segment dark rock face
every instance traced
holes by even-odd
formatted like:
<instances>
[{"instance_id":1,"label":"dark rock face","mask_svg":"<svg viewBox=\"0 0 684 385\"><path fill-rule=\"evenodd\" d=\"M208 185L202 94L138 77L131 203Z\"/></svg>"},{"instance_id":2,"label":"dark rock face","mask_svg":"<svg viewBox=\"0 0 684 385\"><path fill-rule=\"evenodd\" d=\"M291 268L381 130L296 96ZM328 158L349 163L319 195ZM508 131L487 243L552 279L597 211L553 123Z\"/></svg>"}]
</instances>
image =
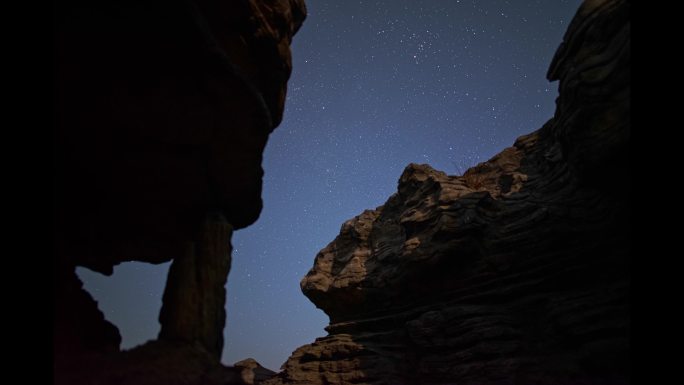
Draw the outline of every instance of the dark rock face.
<instances>
[{"instance_id":1,"label":"dark rock face","mask_svg":"<svg viewBox=\"0 0 684 385\"><path fill-rule=\"evenodd\" d=\"M56 277L59 281L59 285L55 285L55 303L60 305L55 314L55 355L56 365L60 366L64 358L82 355L90 351L97 351L110 353L118 351L121 337L117 328L105 319L103 313L97 308L97 304L87 291L83 289L81 281L72 269L62 268L57 272ZM81 327L73 327L77 324Z\"/></svg>"},{"instance_id":2,"label":"dark rock face","mask_svg":"<svg viewBox=\"0 0 684 385\"><path fill-rule=\"evenodd\" d=\"M226 293L225 288L231 263L231 244L232 228L222 216L206 219L201 232L202 238L197 242L188 244L186 256L175 258L169 270L159 318L161 329L159 335L160 340L178 341L190 344L197 343L220 360L223 349L223 331L226 319L225 306Z\"/></svg>"},{"instance_id":3,"label":"dark rock face","mask_svg":"<svg viewBox=\"0 0 684 385\"><path fill-rule=\"evenodd\" d=\"M269 385L286 384L479 384L629 384L629 316L630 190L628 151L630 131L630 39L629 2L620 0L585 1L576 14L551 65L548 78L561 80L556 114L540 130L522 137L495 157L468 170L463 176L449 176L426 165L410 164L399 179L398 190L383 206L367 211L343 224L339 236L316 256L314 266L300 284L305 295L330 316L329 335L296 350L276 377L264 382Z\"/></svg>"},{"instance_id":4,"label":"dark rock face","mask_svg":"<svg viewBox=\"0 0 684 385\"><path fill-rule=\"evenodd\" d=\"M56 380L56 384L87 384L110 385L130 384L151 385L245 385L241 378L240 368L224 367L207 351L188 344L168 341L156 340L146 343L131 350L109 355L95 354L84 356L77 362L71 362L69 367L63 368Z\"/></svg>"},{"instance_id":5,"label":"dark rock face","mask_svg":"<svg viewBox=\"0 0 684 385\"><path fill-rule=\"evenodd\" d=\"M221 212L237 230L254 222L261 211L261 157L268 135L281 121L286 85L291 69L289 42L303 21L305 10L302 0L239 1L201 0L142 1L102 0L95 2L61 2L57 11L56 49L57 53L57 91L56 164L57 236L60 254L71 262L109 275L117 262L132 260L161 263L183 254L183 244L194 238L207 211Z\"/></svg>"},{"instance_id":6,"label":"dark rock face","mask_svg":"<svg viewBox=\"0 0 684 385\"><path fill-rule=\"evenodd\" d=\"M268 136L282 119L287 81L291 72L290 41L307 15L303 0L228 1L222 0L104 0L85 2L70 0L57 3L55 26L55 225L56 253L55 288L55 374L57 383L154 383L149 378L135 373L146 365L130 357L154 360L151 366L165 367L165 384L231 383L227 378L205 379L223 370L219 360L223 342L225 283L230 267L230 237L232 230L246 227L255 221L261 212L262 154ZM165 291L159 340L128 352L119 353L120 336L115 326L107 322L74 273L78 265L109 275L116 264L126 261L160 263L174 259Z\"/></svg>"}]
</instances>

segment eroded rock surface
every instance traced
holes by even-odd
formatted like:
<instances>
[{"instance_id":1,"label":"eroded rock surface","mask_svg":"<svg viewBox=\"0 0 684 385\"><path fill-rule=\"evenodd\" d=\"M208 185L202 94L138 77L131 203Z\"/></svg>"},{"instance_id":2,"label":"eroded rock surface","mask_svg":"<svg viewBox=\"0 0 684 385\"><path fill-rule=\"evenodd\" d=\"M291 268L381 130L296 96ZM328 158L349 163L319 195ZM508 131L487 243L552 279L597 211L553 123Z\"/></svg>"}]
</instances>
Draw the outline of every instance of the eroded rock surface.
<instances>
[{"instance_id":1,"label":"eroded rock surface","mask_svg":"<svg viewBox=\"0 0 684 385\"><path fill-rule=\"evenodd\" d=\"M630 134L630 35L629 2L620 0L584 1L570 25L548 73L549 80L560 80L556 114L540 130L519 138L513 146L460 176L451 176L425 165L410 164L399 178L398 191L382 206L365 212L343 224L339 236L316 256L313 268L300 283L305 296L330 316L329 335L297 349L283 366L283 371L265 384L338 384L457 384L461 385L506 384L629 384L629 314L630 190L628 149Z\"/></svg>"},{"instance_id":2,"label":"eroded rock surface","mask_svg":"<svg viewBox=\"0 0 684 385\"><path fill-rule=\"evenodd\" d=\"M241 378L244 383L248 385L259 385L263 381L272 377L276 372L270 370L263 367L256 360L249 358L238 362L234 364L234 368L239 369Z\"/></svg>"},{"instance_id":3,"label":"eroded rock surface","mask_svg":"<svg viewBox=\"0 0 684 385\"><path fill-rule=\"evenodd\" d=\"M85 2L69 0L56 4L55 31L55 258L55 381L59 384L215 384L242 383L238 374L220 364L225 318L225 284L230 265L230 237L232 230L250 226L261 214L262 154L268 136L282 120L287 81L291 71L290 42L307 15L303 0L101 0ZM119 353L120 336L115 326L106 321L74 272L77 265L109 275L115 265L127 261L158 263L173 260L160 319L162 326L159 340Z\"/></svg>"}]
</instances>

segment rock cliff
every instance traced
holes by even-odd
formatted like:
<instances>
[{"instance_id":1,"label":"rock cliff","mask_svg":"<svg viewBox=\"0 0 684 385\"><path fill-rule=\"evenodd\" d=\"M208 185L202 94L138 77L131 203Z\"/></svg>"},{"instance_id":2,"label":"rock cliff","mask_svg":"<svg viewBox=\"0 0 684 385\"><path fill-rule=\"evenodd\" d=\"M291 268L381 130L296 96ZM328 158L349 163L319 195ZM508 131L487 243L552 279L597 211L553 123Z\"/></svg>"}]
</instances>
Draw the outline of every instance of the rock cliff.
<instances>
[{"instance_id":1,"label":"rock cliff","mask_svg":"<svg viewBox=\"0 0 684 385\"><path fill-rule=\"evenodd\" d=\"M317 254L313 267L300 283L304 294L331 317L327 336L297 349L283 366L281 372L265 384L336 384L436 384L482 385L487 384L629 384L629 349L630 181L628 151L630 135L630 33L629 0L590 0L581 4L549 68L548 80L560 80L556 114L539 130L517 139L513 146L458 176L451 176L425 165L409 164L399 179L398 190L383 206L367 211L344 223L337 238Z\"/></svg>"},{"instance_id":2,"label":"rock cliff","mask_svg":"<svg viewBox=\"0 0 684 385\"><path fill-rule=\"evenodd\" d=\"M69 0L56 3L55 28L55 129L54 133L55 205L55 326L54 330L55 376L56 384L107 383L221 384L240 383L240 369L223 368L219 362L223 344L225 285L230 266L231 232L254 223L261 211L262 153L269 135L282 120L287 82L291 71L290 42L307 15L303 0L101 0L85 2ZM119 352L120 336L115 326L106 321L74 272L78 265L109 275L115 265L128 260L158 263L173 260L164 295L159 340L127 352Z\"/></svg>"}]
</instances>

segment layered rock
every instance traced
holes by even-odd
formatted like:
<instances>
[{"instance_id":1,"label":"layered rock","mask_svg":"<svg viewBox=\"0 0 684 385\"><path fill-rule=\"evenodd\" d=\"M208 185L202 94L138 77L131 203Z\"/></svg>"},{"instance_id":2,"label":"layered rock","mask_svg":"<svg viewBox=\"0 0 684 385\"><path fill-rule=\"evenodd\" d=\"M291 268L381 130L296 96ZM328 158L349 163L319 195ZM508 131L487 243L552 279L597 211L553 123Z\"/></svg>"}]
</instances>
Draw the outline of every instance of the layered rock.
<instances>
[{"instance_id":1,"label":"layered rock","mask_svg":"<svg viewBox=\"0 0 684 385\"><path fill-rule=\"evenodd\" d=\"M628 149L630 134L630 38L629 1L618 0L584 1L570 25L549 69L548 80L560 80L556 114L539 130L518 139L513 146L459 176L451 176L425 165L410 164L399 178L398 191L382 206L365 212L343 224L339 236L316 256L313 268L300 283L305 296L330 316L329 335L297 349L284 365L280 373L265 384L392 384L526 384L629 384L629 313L630 191Z\"/></svg>"},{"instance_id":2,"label":"layered rock","mask_svg":"<svg viewBox=\"0 0 684 385\"><path fill-rule=\"evenodd\" d=\"M55 383L108 383L223 384L241 381L238 372L228 375L219 363L225 320L225 284L230 265L230 237L232 230L246 227L255 221L261 212L262 154L268 136L282 119L287 81L291 72L290 41L307 15L303 0L230 1L220 0L104 0L85 2L70 0L57 3L55 23L55 254ZM77 265L108 275L123 261L164 262L173 259L160 316L160 340L124 353L119 353L120 336L115 326L106 321L74 272ZM147 364L165 375L140 374Z\"/></svg>"}]
</instances>

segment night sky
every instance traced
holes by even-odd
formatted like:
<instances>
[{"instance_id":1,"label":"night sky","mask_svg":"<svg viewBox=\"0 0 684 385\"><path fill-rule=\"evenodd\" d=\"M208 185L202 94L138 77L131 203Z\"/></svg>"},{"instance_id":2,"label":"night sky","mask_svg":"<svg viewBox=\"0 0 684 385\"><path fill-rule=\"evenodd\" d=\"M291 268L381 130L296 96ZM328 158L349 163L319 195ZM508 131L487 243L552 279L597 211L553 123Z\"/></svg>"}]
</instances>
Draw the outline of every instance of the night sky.
<instances>
[{"instance_id":1,"label":"night sky","mask_svg":"<svg viewBox=\"0 0 684 385\"><path fill-rule=\"evenodd\" d=\"M407 163L427 163L450 174L459 174L510 146L517 137L536 130L553 115L558 84L545 80L546 70L581 0L377 0L307 0L308 17L292 44L294 70L290 80L284 120L270 137L264 156L264 210L253 226L235 233L232 270L228 279L227 322L223 363L230 364L251 356L270 369L277 370L295 348L326 334L323 328L329 319L302 295L298 283L312 266L316 253L336 237L343 222L368 209L382 205L395 190L398 179ZM79 267L78 273L108 319L120 328L125 349L155 338L159 330L157 318L169 263L158 265L127 263L117 267L110 278Z\"/></svg>"}]
</instances>

